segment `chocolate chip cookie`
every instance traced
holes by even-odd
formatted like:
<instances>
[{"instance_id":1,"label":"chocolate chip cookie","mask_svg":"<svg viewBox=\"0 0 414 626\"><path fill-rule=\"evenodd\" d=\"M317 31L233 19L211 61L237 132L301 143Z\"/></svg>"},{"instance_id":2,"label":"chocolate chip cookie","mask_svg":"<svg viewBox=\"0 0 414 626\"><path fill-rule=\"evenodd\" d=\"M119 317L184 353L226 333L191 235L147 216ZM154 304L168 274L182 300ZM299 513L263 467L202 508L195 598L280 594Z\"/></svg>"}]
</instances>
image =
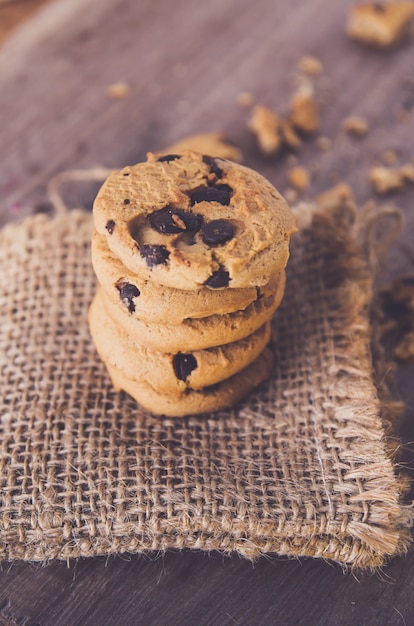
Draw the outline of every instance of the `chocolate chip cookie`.
<instances>
[{"instance_id":1,"label":"chocolate chip cookie","mask_svg":"<svg viewBox=\"0 0 414 626\"><path fill-rule=\"evenodd\" d=\"M127 377L122 370L107 363L106 366L114 386L117 391L123 390L133 397L140 405L154 414L173 417L182 417L188 415L195 415L224 409L232 406L240 401L270 376L273 360L273 353L269 348L265 348L258 358L250 365L233 376L215 385L209 386L199 390L186 389L180 396L157 392L148 382L133 380Z\"/></svg>"},{"instance_id":2,"label":"chocolate chip cookie","mask_svg":"<svg viewBox=\"0 0 414 626\"><path fill-rule=\"evenodd\" d=\"M148 323L131 316L128 312L113 303L106 295L100 287L97 292L95 306L106 312L118 326L124 329L132 340L152 350L176 353L203 349L222 345L243 339L254 332L270 319L282 300L285 284L285 272L281 272L275 293L266 297L261 297L251 304L244 310L222 315L213 315L199 319L185 319L180 325Z\"/></svg>"},{"instance_id":3,"label":"chocolate chip cookie","mask_svg":"<svg viewBox=\"0 0 414 626\"><path fill-rule=\"evenodd\" d=\"M142 280L148 280L163 286L182 290L217 289L242 289L266 285L272 276L282 271L288 261L290 236L296 231L296 221L284 199L266 179L250 169L226 160L188 151L181 154L170 154L157 157L149 153L147 162L127 167L110 175L98 193L94 205L94 218L97 231L105 237L109 248L129 270Z\"/></svg>"},{"instance_id":4,"label":"chocolate chip cookie","mask_svg":"<svg viewBox=\"0 0 414 626\"><path fill-rule=\"evenodd\" d=\"M98 280L108 299L115 305L144 322L176 325L189 318L195 319L210 316L216 314L224 314L244 309L260 297L265 297L271 294L275 289L277 277L273 277L265 287L252 287L241 289L210 289L206 287L191 291L168 288L148 280L140 279L133 273L127 269L108 247L105 237L95 232L92 238L92 261Z\"/></svg>"},{"instance_id":5,"label":"chocolate chip cookie","mask_svg":"<svg viewBox=\"0 0 414 626\"><path fill-rule=\"evenodd\" d=\"M132 338L123 328L116 324L99 306L99 302L95 300L89 309L89 323L91 334L98 352L103 361L120 370L129 379L137 381L145 381L160 393L180 395L188 388L197 389L212 385L232 376L246 367L258 357L270 340L270 322L266 323L254 333L245 339L214 348L185 352L167 353L149 350Z\"/></svg>"}]
</instances>

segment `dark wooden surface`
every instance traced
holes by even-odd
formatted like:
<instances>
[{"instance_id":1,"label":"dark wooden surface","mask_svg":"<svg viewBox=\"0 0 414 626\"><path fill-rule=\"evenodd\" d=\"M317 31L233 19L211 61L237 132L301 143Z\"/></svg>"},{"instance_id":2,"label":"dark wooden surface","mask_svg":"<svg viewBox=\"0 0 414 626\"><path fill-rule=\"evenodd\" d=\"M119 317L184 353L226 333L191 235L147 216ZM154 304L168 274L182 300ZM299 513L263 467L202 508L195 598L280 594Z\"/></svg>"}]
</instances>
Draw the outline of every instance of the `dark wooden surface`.
<instances>
[{"instance_id":1,"label":"dark wooden surface","mask_svg":"<svg viewBox=\"0 0 414 626\"><path fill-rule=\"evenodd\" d=\"M153 0L128 1L120 0L54 0L23 23L0 47L0 222L4 223L45 207L47 181L65 168L83 168L99 165L116 168L142 159L148 150L156 150L192 132L224 130L244 149L246 164L257 168L285 192L291 159L285 154L272 160L261 157L246 127L248 112L237 104L238 93L248 90L256 100L285 113L295 85L297 60L304 54L313 54L323 62L324 72L315 82L322 105L322 135L332 139L331 150L319 151L315 138L305 141L297 154L297 162L312 169L312 183L306 195L311 197L341 179L351 184L360 203L374 197L367 172L386 150L394 150L401 164L414 159L414 42L387 52L373 51L348 40L343 31L350 1L316 0L298 3L288 0L208 0L204 2ZM58 625L97 624L274 624L405 625L414 624L414 553L392 560L381 572L356 574L321 561L268 558L253 564L235 557L190 553L102 558L50 564L2 563L0 574L0 624ZM404 209L407 225L391 256L391 263L384 279L414 270L413 232L414 228L414 187L410 186L388 199ZM395 393L407 403L400 427L402 442L400 461L409 473L413 471L414 410L413 367L406 365L398 371ZM341 131L341 121L350 114L364 115L370 122L370 132L362 139L351 138ZM97 186L81 185L66 188L66 198L73 205L89 208ZM107 86L122 81L130 85L129 97L113 101L106 96Z\"/></svg>"},{"instance_id":2,"label":"dark wooden surface","mask_svg":"<svg viewBox=\"0 0 414 626\"><path fill-rule=\"evenodd\" d=\"M7 39L23 21L32 17L40 7L46 4L50 0L0 0L0 43Z\"/></svg>"}]
</instances>

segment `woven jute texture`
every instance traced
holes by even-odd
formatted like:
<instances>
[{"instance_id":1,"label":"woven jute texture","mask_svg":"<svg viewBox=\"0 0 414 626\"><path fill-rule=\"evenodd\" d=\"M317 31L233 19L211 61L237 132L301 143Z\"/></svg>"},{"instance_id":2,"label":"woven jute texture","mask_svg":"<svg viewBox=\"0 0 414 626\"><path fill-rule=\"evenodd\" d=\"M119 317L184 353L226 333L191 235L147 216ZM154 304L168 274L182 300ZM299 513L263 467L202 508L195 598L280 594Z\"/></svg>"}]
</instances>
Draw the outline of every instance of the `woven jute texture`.
<instances>
[{"instance_id":1,"label":"woven jute texture","mask_svg":"<svg viewBox=\"0 0 414 626\"><path fill-rule=\"evenodd\" d=\"M35 216L18 225L8 225L0 235L0 419L0 555L2 559L46 560L127 552L174 549L217 550L255 558L263 554L322 557L358 567L378 567L389 556L406 550L408 529L400 499L400 484L387 449L380 404L372 373L369 314L372 282L353 238L354 211L345 207L340 210L309 211L302 216L300 233L293 240L286 295L274 321L276 365L270 380L234 409L211 415L181 419L157 419L144 411L124 393L116 394L92 343L87 327L87 308L97 288L88 253L92 224L91 215L77 211L58 217Z\"/></svg>"}]
</instances>

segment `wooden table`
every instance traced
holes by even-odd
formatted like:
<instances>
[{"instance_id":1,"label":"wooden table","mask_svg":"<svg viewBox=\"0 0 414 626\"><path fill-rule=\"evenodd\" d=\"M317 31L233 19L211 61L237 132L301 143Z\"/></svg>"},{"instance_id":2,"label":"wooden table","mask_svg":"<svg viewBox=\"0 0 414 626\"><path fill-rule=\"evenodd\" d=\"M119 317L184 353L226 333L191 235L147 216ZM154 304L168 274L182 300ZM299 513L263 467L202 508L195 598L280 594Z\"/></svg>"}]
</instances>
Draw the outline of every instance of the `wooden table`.
<instances>
[{"instance_id":1,"label":"wooden table","mask_svg":"<svg viewBox=\"0 0 414 626\"><path fill-rule=\"evenodd\" d=\"M250 92L256 101L285 113L295 86L298 59L309 53L323 62L323 74L315 79L318 96L322 102L322 135L332 139L332 148L322 152L315 138L307 140L297 152L296 162L312 170L312 184L303 197L310 197L342 179L352 185L359 203L374 197L368 177L369 168L382 160L385 150L393 150L401 164L414 159L414 42L408 43L391 51L379 52L350 41L344 33L347 10L354 2L270 0L141 1L113 0L53 0L34 13L2 43L0 50L0 178L2 223L45 208L47 183L53 175L67 168L86 168L98 165L116 168L142 159L148 150L156 150L192 132L223 130L244 150L246 164L257 168L285 192L293 156L262 158L245 124L250 113L236 102L240 92ZM222 624L408 625L414 623L414 553L393 560L379 573L352 574L336 565L314 560L292 561L275 557L252 563L233 557L189 552L147 556L124 556L48 564L3 563L0 574L0 624L54 625L99 624ZM414 186L410 186L390 198L406 212L406 228L393 252L385 278L413 271ZM400 427L402 442L401 462L413 471L414 414L413 366L404 365L399 370L395 393L407 403ZM341 120L352 114L367 117L371 131L363 138L352 138L341 129ZM97 186L80 185L66 190L66 197L73 206L90 206ZM110 99L106 93L109 85L120 82L128 84L130 93L123 99Z\"/></svg>"}]
</instances>

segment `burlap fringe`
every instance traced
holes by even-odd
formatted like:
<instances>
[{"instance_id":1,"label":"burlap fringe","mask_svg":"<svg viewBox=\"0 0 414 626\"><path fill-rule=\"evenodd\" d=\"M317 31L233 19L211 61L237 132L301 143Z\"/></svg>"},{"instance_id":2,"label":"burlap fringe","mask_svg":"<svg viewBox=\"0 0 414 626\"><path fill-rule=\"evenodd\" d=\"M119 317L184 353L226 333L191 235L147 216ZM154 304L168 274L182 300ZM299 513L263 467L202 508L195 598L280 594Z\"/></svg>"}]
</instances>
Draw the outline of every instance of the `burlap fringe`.
<instances>
[{"instance_id":1,"label":"burlap fringe","mask_svg":"<svg viewBox=\"0 0 414 626\"><path fill-rule=\"evenodd\" d=\"M370 422L376 420L376 410L380 416L384 430L384 445L388 458L394 469L395 480L388 477L385 465L377 463L372 458L372 463L361 470L361 475L366 481L367 490L363 495L365 502L381 499L384 504L382 515L375 520L376 526L353 521L348 524L346 531L374 551L367 561L366 555L361 559L357 549L352 565L355 569L380 566L382 561L375 558L375 554L401 555L407 552L412 542L411 531L414 521L413 503L403 504L404 498L410 491L411 480L398 463L397 458L401 443L397 435L397 421L404 408L403 402L395 399L390 389L395 364L382 346L380 330L382 314L378 299L378 272L386 262L390 248L398 239L404 224L404 214L394 205L377 206L369 201L359 212L352 196L328 207L323 203L298 207L299 226L308 227L315 220L319 221L318 232L323 228L323 220L338 222L347 219L347 228L352 234L352 240L359 244L358 255L337 254L338 241L326 240L326 254L334 275L348 275L341 284L333 286L332 296L345 303L336 321L353 319L359 331L345 338L342 356L356 363L366 356L361 350L361 346L371 346L372 375L378 392L378 401L376 409L372 414L361 416L361 432L354 431L354 436L370 434L375 438L376 433L370 429ZM357 367L351 371L348 366L345 372L347 388L351 385L363 394L362 380L367 372ZM356 259L354 266L350 267L347 260L351 256ZM328 244L334 245L334 253L330 256ZM336 331L341 333L342 323L338 323ZM338 363L341 355L336 351L335 358ZM397 498L394 494L397 486Z\"/></svg>"}]
</instances>

